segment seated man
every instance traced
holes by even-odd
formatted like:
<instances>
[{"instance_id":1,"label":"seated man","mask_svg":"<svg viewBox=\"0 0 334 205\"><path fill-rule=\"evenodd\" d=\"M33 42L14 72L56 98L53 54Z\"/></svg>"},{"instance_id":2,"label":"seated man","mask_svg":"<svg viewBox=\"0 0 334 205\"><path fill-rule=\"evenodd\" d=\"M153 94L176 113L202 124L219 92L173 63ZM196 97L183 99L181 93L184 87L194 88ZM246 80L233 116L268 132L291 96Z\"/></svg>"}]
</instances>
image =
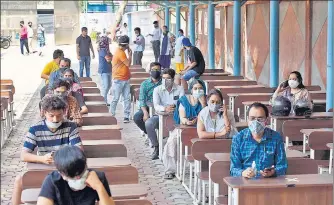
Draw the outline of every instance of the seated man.
<instances>
[{"instance_id":1,"label":"seated man","mask_svg":"<svg viewBox=\"0 0 334 205\"><path fill-rule=\"evenodd\" d=\"M49 77L51 73L59 69L59 65L61 60L64 56L64 54L62 50L57 49L57 50L54 51L53 56L53 60L47 64L45 66L41 74L41 78L45 79L45 84L46 86L41 89L40 94L40 95L42 99L45 95L48 83L49 83Z\"/></svg>"},{"instance_id":2,"label":"seated man","mask_svg":"<svg viewBox=\"0 0 334 205\"><path fill-rule=\"evenodd\" d=\"M74 146L67 146L58 150L54 155L54 163L57 169L58 170L52 172L45 178L38 198L37 205L79 204L86 205L95 205L95 201L99 201L99 205L113 205L115 204L112 198L108 182L104 173L102 172L91 170L87 168L87 160L83 151Z\"/></svg>"},{"instance_id":3,"label":"seated man","mask_svg":"<svg viewBox=\"0 0 334 205\"><path fill-rule=\"evenodd\" d=\"M175 71L172 69L165 69L162 74L162 84L154 89L153 94L153 102L155 111L158 112L173 113L178 99L184 95L184 90L181 86L174 84ZM159 153L159 145L155 129L159 129L159 117L155 115L147 120L146 119L145 125L148 136L154 148L154 151L152 155L152 160L158 159Z\"/></svg>"},{"instance_id":4,"label":"seated man","mask_svg":"<svg viewBox=\"0 0 334 205\"><path fill-rule=\"evenodd\" d=\"M183 71L181 71L182 76L181 81L182 86L186 89L188 88L187 85L187 81L194 77L198 77L204 73L205 69L205 63L204 58L201 51L196 47L192 45L189 39L190 38L182 38L182 43L184 47L188 52L187 52L189 60L190 60L191 64L185 67Z\"/></svg>"},{"instance_id":5,"label":"seated man","mask_svg":"<svg viewBox=\"0 0 334 205\"><path fill-rule=\"evenodd\" d=\"M62 58L60 62L59 69L51 73L49 77L49 81L48 88L51 89L52 89L53 86L55 81L60 78L63 77L64 71L70 68L71 68L71 60L67 58ZM77 74L75 73L73 78L74 82L80 84L79 78Z\"/></svg>"},{"instance_id":6,"label":"seated man","mask_svg":"<svg viewBox=\"0 0 334 205\"><path fill-rule=\"evenodd\" d=\"M21 153L21 157L22 161L27 162L49 164L53 163L52 152L57 151L61 147L67 145L79 146L82 150L82 145L78 130L76 124L67 120L63 118L66 107L66 103L62 99L54 95L50 95L43 98L41 102L41 109L45 118L36 124L29 128L29 130L25 137L25 141ZM21 204L22 180L22 176L18 176L15 180L14 188L12 198L12 204L17 205ZM33 152L37 146L37 155L33 153Z\"/></svg>"},{"instance_id":7,"label":"seated man","mask_svg":"<svg viewBox=\"0 0 334 205\"><path fill-rule=\"evenodd\" d=\"M140 109L134 116L134 121L139 128L146 134L147 134L146 130L145 125L146 120L149 119L149 110L148 103L153 104L153 91L157 86L161 85L161 67L160 63L156 62L152 62L150 65L150 73L151 77L141 83L139 97L139 103Z\"/></svg>"},{"instance_id":8,"label":"seated man","mask_svg":"<svg viewBox=\"0 0 334 205\"><path fill-rule=\"evenodd\" d=\"M60 96L68 105L68 107L65 113L65 116L71 121L76 123L78 125L76 126L81 126L83 122L82 116L81 116L80 112L80 108L77 101L74 96L69 95L70 93L70 85L65 80L59 79L55 82L53 89L54 94Z\"/></svg>"},{"instance_id":9,"label":"seated man","mask_svg":"<svg viewBox=\"0 0 334 205\"><path fill-rule=\"evenodd\" d=\"M249 127L243 130L238 134L234 136L232 141L230 159L231 157L231 163L230 172L231 176L242 176L246 178L251 178L259 176L268 177L277 176L286 174L287 166L287 160L282 137L278 132L266 127L266 123L268 119L269 113L268 108L263 104L255 102L248 108L248 125Z\"/></svg>"}]
</instances>

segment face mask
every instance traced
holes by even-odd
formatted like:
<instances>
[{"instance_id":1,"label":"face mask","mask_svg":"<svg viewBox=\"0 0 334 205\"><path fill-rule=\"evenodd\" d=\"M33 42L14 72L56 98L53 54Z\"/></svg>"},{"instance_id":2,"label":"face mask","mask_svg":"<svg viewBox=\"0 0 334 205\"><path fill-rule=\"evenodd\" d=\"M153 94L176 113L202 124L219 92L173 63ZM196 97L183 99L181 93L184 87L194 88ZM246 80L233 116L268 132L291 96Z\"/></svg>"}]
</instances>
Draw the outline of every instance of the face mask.
<instances>
[{"instance_id":1,"label":"face mask","mask_svg":"<svg viewBox=\"0 0 334 205\"><path fill-rule=\"evenodd\" d=\"M56 129L61 126L62 122L61 121L57 123L53 122L49 122L48 120L45 120L45 122L48 128L55 129Z\"/></svg>"},{"instance_id":2,"label":"face mask","mask_svg":"<svg viewBox=\"0 0 334 205\"><path fill-rule=\"evenodd\" d=\"M194 98L198 99L202 97L203 95L204 97L204 90L200 89L193 91L192 95L193 95Z\"/></svg>"},{"instance_id":3,"label":"face mask","mask_svg":"<svg viewBox=\"0 0 334 205\"><path fill-rule=\"evenodd\" d=\"M208 102L208 106L210 111L213 112L218 112L219 108L220 108L220 104L215 104Z\"/></svg>"},{"instance_id":4,"label":"face mask","mask_svg":"<svg viewBox=\"0 0 334 205\"><path fill-rule=\"evenodd\" d=\"M68 184L70 188L76 191L83 190L86 186L86 182L85 184L88 175L88 171L87 169L80 179L68 179Z\"/></svg>"},{"instance_id":5,"label":"face mask","mask_svg":"<svg viewBox=\"0 0 334 205\"><path fill-rule=\"evenodd\" d=\"M161 74L161 71L151 71L150 73L151 77L155 79L159 79Z\"/></svg>"},{"instance_id":6,"label":"face mask","mask_svg":"<svg viewBox=\"0 0 334 205\"><path fill-rule=\"evenodd\" d=\"M173 86L173 80L171 79L162 79L162 84L165 88L169 88Z\"/></svg>"},{"instance_id":7,"label":"face mask","mask_svg":"<svg viewBox=\"0 0 334 205\"><path fill-rule=\"evenodd\" d=\"M298 87L299 83L298 81L294 80L289 80L288 83L290 87L294 89Z\"/></svg>"},{"instance_id":8,"label":"face mask","mask_svg":"<svg viewBox=\"0 0 334 205\"><path fill-rule=\"evenodd\" d=\"M255 134L259 134L264 131L265 127L265 123L264 122L260 122L257 120L252 120L254 121L250 121L249 128L251 132Z\"/></svg>"}]
</instances>

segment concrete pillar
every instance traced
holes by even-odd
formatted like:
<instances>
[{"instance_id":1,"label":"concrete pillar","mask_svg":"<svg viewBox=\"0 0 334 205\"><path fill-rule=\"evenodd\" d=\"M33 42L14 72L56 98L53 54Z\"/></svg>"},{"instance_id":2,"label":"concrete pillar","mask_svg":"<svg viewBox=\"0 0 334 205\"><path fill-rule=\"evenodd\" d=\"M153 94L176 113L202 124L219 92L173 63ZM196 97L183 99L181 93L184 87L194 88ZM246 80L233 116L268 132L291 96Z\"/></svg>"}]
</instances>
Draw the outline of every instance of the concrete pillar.
<instances>
[{"instance_id":1,"label":"concrete pillar","mask_svg":"<svg viewBox=\"0 0 334 205\"><path fill-rule=\"evenodd\" d=\"M270 87L277 87L279 84L279 1L277 0L272 0L274 1L270 1ZM292 32L291 35L295 35Z\"/></svg>"},{"instance_id":2,"label":"concrete pillar","mask_svg":"<svg viewBox=\"0 0 334 205\"><path fill-rule=\"evenodd\" d=\"M240 46L241 38L241 4L240 0L236 0L234 1L233 24L233 40L234 58L234 62L233 75L236 76L240 76L241 74L241 44Z\"/></svg>"}]
</instances>

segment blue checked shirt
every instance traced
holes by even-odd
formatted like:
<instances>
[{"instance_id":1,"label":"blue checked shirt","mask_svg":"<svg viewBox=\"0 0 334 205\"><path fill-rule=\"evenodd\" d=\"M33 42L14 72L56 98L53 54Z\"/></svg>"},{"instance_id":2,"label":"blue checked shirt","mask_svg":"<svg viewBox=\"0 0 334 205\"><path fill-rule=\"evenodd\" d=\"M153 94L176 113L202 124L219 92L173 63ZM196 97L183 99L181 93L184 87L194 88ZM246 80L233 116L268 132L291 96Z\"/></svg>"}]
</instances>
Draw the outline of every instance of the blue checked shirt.
<instances>
[{"instance_id":1,"label":"blue checked shirt","mask_svg":"<svg viewBox=\"0 0 334 205\"><path fill-rule=\"evenodd\" d=\"M161 79L156 83L153 82L151 78L148 79L141 83L139 97L139 105L141 109L141 107L145 107L147 106L147 102L149 102L153 103L153 92L154 88L159 87L157 86L161 85L162 80Z\"/></svg>"},{"instance_id":2,"label":"blue checked shirt","mask_svg":"<svg viewBox=\"0 0 334 205\"><path fill-rule=\"evenodd\" d=\"M230 154L231 163L230 172L231 176L242 176L242 172L247 168L252 166L252 162L255 161L257 171L259 176L259 171L264 169L273 165L275 166L275 173L277 176L286 174L287 166L288 168L286 155L281 135L277 132L268 128L265 129L263 137L260 143L254 140L248 127L233 137L231 148L231 156Z\"/></svg>"}]
</instances>

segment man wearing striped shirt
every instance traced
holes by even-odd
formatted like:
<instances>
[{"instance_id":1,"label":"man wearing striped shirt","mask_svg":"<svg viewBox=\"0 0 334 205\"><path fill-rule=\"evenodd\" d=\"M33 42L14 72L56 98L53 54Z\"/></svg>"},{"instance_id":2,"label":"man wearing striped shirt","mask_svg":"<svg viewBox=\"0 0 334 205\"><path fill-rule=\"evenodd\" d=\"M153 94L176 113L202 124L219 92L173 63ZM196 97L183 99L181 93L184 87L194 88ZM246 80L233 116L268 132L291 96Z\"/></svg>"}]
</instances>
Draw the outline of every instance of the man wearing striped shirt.
<instances>
[{"instance_id":1,"label":"man wearing striped shirt","mask_svg":"<svg viewBox=\"0 0 334 205\"><path fill-rule=\"evenodd\" d=\"M44 119L31 127L25 137L22 153L21 151L21 159L25 162L39 163L46 164L53 164L53 153L62 147L70 145L73 146L79 146L82 150L82 143L79 134L78 129L75 123L64 119L64 114L66 107L66 103L59 97L55 95L51 95L43 98L41 104L41 108L43 113ZM12 204L14 205L21 204L22 182L22 177L18 176L15 180L14 190L12 197ZM37 147L37 155L33 153Z\"/></svg>"}]
</instances>

